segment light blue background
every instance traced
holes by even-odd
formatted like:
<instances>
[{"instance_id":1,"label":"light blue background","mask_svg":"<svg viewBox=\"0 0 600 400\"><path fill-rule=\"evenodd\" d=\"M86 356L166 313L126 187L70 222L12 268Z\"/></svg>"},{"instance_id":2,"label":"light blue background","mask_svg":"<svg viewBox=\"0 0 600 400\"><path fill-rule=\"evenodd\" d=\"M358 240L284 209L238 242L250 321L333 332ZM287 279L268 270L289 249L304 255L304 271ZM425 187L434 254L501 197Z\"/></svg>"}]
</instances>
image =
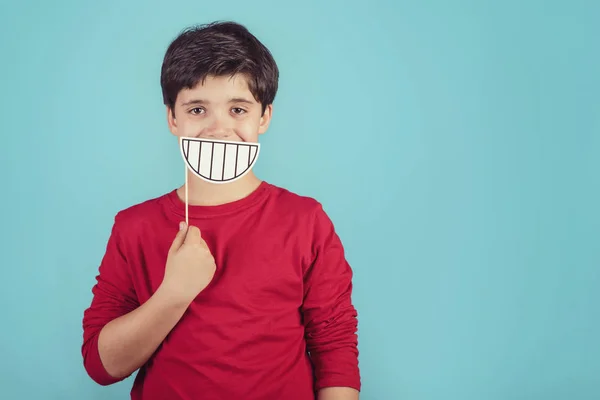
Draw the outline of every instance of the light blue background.
<instances>
[{"instance_id":1,"label":"light blue background","mask_svg":"<svg viewBox=\"0 0 600 400\"><path fill-rule=\"evenodd\" d=\"M315 1L85 1L3 1L0 7L0 77L2 125L2 249L0 392L1 399L127 399L132 380L104 389L85 375L80 350L82 313L91 300L91 289L115 213L129 205L160 195L181 184L183 168L176 141L168 132L158 82L165 47L185 25L229 18L244 23L272 50L282 72L272 128L265 136L256 172L265 180L321 201L336 225L355 271L355 302L359 312L360 363L363 376L363 400L403 399L420 400L588 400L600 398L600 182L600 45L600 3L592 1L379 1L369 2Z\"/></svg>"}]
</instances>

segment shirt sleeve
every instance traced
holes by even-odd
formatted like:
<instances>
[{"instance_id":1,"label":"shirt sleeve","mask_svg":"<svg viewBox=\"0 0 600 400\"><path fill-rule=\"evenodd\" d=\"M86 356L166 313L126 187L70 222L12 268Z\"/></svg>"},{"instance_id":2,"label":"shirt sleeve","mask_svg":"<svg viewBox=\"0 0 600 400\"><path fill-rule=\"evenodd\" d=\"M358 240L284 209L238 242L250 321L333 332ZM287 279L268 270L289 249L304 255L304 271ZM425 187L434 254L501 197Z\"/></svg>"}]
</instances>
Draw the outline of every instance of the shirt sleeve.
<instances>
[{"instance_id":1,"label":"shirt sleeve","mask_svg":"<svg viewBox=\"0 0 600 400\"><path fill-rule=\"evenodd\" d=\"M314 220L312 251L313 262L304 273L304 298L302 310L308 351L315 369L315 390L326 387L349 387L360 391L361 382L358 363L357 312L351 301L353 272L345 257L343 246L330 219L319 204Z\"/></svg>"},{"instance_id":2,"label":"shirt sleeve","mask_svg":"<svg viewBox=\"0 0 600 400\"><path fill-rule=\"evenodd\" d=\"M96 283L92 289L93 296L90 307L84 311L83 322L83 340L82 351L84 366L89 376L97 383L101 385L109 385L123 380L127 377L117 379L108 374L100 358L98 346L98 337L103 327L111 321L134 310L139 305L132 282L123 242L119 231L118 216L117 215L106 247L106 251L99 267Z\"/></svg>"}]
</instances>

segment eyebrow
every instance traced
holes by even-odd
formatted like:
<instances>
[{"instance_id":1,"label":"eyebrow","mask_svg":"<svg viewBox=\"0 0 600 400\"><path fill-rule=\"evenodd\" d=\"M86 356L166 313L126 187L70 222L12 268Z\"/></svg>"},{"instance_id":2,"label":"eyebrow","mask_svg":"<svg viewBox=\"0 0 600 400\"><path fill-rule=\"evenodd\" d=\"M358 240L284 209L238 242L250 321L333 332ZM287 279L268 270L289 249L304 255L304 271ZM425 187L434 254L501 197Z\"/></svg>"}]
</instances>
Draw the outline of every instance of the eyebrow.
<instances>
[{"instance_id":1,"label":"eyebrow","mask_svg":"<svg viewBox=\"0 0 600 400\"><path fill-rule=\"evenodd\" d=\"M206 100L202 99L193 99L181 104L185 107L193 105L201 105L210 104L210 102ZM238 103L253 104L255 103L245 98L237 97L239 98L232 98L227 102L230 103Z\"/></svg>"}]
</instances>

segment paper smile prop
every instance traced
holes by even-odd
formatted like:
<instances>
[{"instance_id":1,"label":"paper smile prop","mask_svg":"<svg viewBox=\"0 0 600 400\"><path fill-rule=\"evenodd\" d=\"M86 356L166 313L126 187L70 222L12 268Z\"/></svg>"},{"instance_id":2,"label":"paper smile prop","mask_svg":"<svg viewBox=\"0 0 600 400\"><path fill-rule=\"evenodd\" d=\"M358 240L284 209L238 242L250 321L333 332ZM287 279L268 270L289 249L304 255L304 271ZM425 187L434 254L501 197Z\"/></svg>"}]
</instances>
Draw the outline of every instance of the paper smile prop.
<instances>
[{"instance_id":1,"label":"paper smile prop","mask_svg":"<svg viewBox=\"0 0 600 400\"><path fill-rule=\"evenodd\" d=\"M243 142L201 138L180 137L180 149L182 157L186 165L185 184L185 220L189 225L189 207L188 170L196 176L207 182L218 184L231 183L241 178L249 172L256 162L260 151L260 144L252 142Z\"/></svg>"},{"instance_id":2,"label":"paper smile prop","mask_svg":"<svg viewBox=\"0 0 600 400\"><path fill-rule=\"evenodd\" d=\"M252 142L242 142L201 138L184 137L180 139L180 150L188 169L198 177L208 182L219 184L233 182L239 179L248 173L255 164L259 154L261 144Z\"/></svg>"}]
</instances>

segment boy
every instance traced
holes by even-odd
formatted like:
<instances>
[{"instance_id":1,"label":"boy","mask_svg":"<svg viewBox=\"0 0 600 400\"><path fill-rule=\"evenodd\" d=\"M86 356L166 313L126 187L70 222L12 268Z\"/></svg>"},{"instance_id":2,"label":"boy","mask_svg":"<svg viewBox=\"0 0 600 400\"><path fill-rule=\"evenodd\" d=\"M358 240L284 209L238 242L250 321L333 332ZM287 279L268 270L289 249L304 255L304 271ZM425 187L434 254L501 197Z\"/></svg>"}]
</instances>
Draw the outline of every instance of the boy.
<instances>
[{"instance_id":1,"label":"boy","mask_svg":"<svg viewBox=\"0 0 600 400\"><path fill-rule=\"evenodd\" d=\"M83 318L84 339L82 350L85 368L93 380L104 386L123 380L139 369L131 393L131 399L310 400L357 400L360 387L357 344L357 314L351 302L352 272L344 257L344 250L330 220L316 200L294 194L259 179L250 171L235 181L219 184L203 181L188 171L187 185L117 213L97 278L92 301ZM268 128L278 85L278 69L269 51L240 24L215 23L184 31L167 49L161 72L161 82L169 129L177 137L207 138L254 144ZM190 202L187 215L184 198Z\"/></svg>"}]
</instances>

